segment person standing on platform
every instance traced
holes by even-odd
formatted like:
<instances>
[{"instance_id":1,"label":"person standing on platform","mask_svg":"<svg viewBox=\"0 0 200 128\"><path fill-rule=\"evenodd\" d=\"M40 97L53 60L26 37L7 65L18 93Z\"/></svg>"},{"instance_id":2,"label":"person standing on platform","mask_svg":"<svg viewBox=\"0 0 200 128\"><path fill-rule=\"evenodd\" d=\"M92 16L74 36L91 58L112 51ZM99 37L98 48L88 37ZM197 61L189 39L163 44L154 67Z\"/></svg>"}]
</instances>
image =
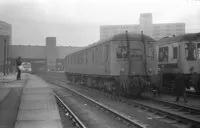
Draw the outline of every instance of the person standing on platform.
<instances>
[{"instance_id":1,"label":"person standing on platform","mask_svg":"<svg viewBox=\"0 0 200 128\"><path fill-rule=\"evenodd\" d=\"M183 96L184 98L184 102L187 103L186 94L186 90L185 92L186 87L184 75L179 72L176 77L176 85L175 90L176 98L176 102L179 102L180 96Z\"/></svg>"},{"instance_id":2,"label":"person standing on platform","mask_svg":"<svg viewBox=\"0 0 200 128\"><path fill-rule=\"evenodd\" d=\"M158 74L152 75L151 74L150 79L152 87L153 91L152 89L153 95L154 96L160 96L160 90L162 82L161 82L162 80L162 76L161 71L158 71ZM149 70L149 74L150 73L153 71Z\"/></svg>"},{"instance_id":3,"label":"person standing on platform","mask_svg":"<svg viewBox=\"0 0 200 128\"><path fill-rule=\"evenodd\" d=\"M191 82L192 86L194 89L194 91L199 91L198 88L198 86L199 76L197 72L193 72L191 76Z\"/></svg>"},{"instance_id":4,"label":"person standing on platform","mask_svg":"<svg viewBox=\"0 0 200 128\"><path fill-rule=\"evenodd\" d=\"M21 57L19 57L16 59L16 63L17 73L17 80L20 80L21 78L21 68L20 67L22 63Z\"/></svg>"}]
</instances>

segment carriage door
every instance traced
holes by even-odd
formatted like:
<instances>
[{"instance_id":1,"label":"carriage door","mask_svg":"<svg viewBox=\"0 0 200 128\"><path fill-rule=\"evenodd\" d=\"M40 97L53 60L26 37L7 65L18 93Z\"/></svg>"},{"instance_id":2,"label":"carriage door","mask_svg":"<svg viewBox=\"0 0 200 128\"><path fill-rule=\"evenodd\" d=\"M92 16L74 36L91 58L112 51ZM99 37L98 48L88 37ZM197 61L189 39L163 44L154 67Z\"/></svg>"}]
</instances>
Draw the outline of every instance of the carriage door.
<instances>
[{"instance_id":1,"label":"carriage door","mask_svg":"<svg viewBox=\"0 0 200 128\"><path fill-rule=\"evenodd\" d=\"M105 74L108 74L106 75L110 74L110 59L109 61L110 57L109 58L110 54L110 49L109 44L108 44L104 46L104 63L105 61L104 66Z\"/></svg>"},{"instance_id":2,"label":"carriage door","mask_svg":"<svg viewBox=\"0 0 200 128\"><path fill-rule=\"evenodd\" d=\"M123 41L119 43L116 50L116 59L118 63L119 61L120 65L120 75L119 79L120 85L120 93L126 93L127 95L128 91L128 73L129 67L128 60L127 47L126 42L123 42Z\"/></svg>"},{"instance_id":3,"label":"carriage door","mask_svg":"<svg viewBox=\"0 0 200 128\"><path fill-rule=\"evenodd\" d=\"M174 68L177 68L178 58L178 52L179 54L178 50L179 52L178 48L179 48L177 43L175 43L171 45L171 49L169 53L171 53L170 58L170 63L176 67Z\"/></svg>"},{"instance_id":4,"label":"carriage door","mask_svg":"<svg viewBox=\"0 0 200 128\"><path fill-rule=\"evenodd\" d=\"M197 58L198 66L198 71L196 72L200 73L200 43L197 43L197 52L198 60Z\"/></svg>"}]
</instances>

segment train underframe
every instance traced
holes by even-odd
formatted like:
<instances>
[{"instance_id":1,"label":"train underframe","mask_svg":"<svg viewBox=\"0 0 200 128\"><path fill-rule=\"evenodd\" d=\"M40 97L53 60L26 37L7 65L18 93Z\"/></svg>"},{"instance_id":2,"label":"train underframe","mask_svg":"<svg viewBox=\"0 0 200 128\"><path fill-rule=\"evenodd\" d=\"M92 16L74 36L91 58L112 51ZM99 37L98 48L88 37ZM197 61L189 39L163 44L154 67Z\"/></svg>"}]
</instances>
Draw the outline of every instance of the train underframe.
<instances>
[{"instance_id":1,"label":"train underframe","mask_svg":"<svg viewBox=\"0 0 200 128\"><path fill-rule=\"evenodd\" d=\"M163 74L162 79L162 90L165 91L174 92L176 85L176 80L175 82L177 74ZM200 94L200 79L199 81L200 76L198 73L198 79L196 84L192 84L191 79L192 74L182 74L184 75L185 83L186 83L186 87L193 87L195 90L196 91L192 93Z\"/></svg>"},{"instance_id":2,"label":"train underframe","mask_svg":"<svg viewBox=\"0 0 200 128\"><path fill-rule=\"evenodd\" d=\"M110 93L114 95L131 96L137 96L141 95L149 84L148 78L145 76L109 76L85 75L81 74L65 73L65 75L68 81L73 84L79 84L84 85L89 87L94 88Z\"/></svg>"}]
</instances>

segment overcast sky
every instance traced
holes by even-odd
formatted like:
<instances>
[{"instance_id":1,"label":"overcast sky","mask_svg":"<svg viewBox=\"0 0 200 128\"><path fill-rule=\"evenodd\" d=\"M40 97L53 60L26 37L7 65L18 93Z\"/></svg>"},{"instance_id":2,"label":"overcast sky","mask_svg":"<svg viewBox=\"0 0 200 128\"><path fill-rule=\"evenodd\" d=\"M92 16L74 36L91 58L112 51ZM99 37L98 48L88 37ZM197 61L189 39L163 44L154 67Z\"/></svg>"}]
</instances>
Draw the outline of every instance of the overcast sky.
<instances>
[{"instance_id":1,"label":"overcast sky","mask_svg":"<svg viewBox=\"0 0 200 128\"><path fill-rule=\"evenodd\" d=\"M37 45L45 45L45 38L49 36L53 36L57 37L57 45L70 46L84 46L90 44L99 40L100 32L100 25L134 24L139 24L139 17L140 13L153 13L153 23L157 23L180 22L186 23L186 32L200 32L200 0L0 0L0 20L12 24L12 44Z\"/></svg>"}]
</instances>

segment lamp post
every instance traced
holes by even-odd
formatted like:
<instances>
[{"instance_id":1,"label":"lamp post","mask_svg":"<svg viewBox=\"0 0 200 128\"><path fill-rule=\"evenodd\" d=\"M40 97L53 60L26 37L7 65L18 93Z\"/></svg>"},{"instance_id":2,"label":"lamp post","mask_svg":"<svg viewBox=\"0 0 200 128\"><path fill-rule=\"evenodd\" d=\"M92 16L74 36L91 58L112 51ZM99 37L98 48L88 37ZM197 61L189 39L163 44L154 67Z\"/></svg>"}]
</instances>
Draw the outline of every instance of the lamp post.
<instances>
[{"instance_id":1,"label":"lamp post","mask_svg":"<svg viewBox=\"0 0 200 128\"><path fill-rule=\"evenodd\" d=\"M7 56L6 55L7 51L6 47L7 49L6 44L6 40L4 38L4 69L3 67L4 77L6 74L6 60Z\"/></svg>"},{"instance_id":2,"label":"lamp post","mask_svg":"<svg viewBox=\"0 0 200 128\"><path fill-rule=\"evenodd\" d=\"M147 76L148 75L147 70L147 63L146 50L146 46L144 38L143 31L141 31L141 37L142 39L141 40L143 44L144 48L144 61L145 75Z\"/></svg>"},{"instance_id":3,"label":"lamp post","mask_svg":"<svg viewBox=\"0 0 200 128\"><path fill-rule=\"evenodd\" d=\"M130 48L130 43L128 39L128 31L126 31L126 36L127 48L128 62L128 76L132 75L131 74L131 69L132 71L131 66L131 61Z\"/></svg>"}]
</instances>

